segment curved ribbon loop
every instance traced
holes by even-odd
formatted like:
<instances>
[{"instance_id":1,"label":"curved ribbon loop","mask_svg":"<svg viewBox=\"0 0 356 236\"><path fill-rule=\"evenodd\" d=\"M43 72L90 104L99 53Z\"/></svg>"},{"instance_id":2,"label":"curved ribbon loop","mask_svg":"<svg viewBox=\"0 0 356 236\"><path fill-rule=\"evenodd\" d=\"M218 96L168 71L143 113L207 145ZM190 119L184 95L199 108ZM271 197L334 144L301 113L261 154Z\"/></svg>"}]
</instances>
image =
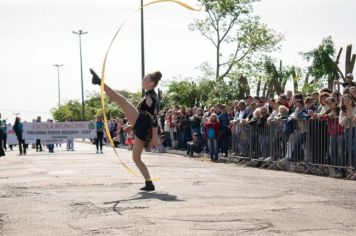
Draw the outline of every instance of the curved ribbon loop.
<instances>
[{"instance_id":1,"label":"curved ribbon loop","mask_svg":"<svg viewBox=\"0 0 356 236\"><path fill-rule=\"evenodd\" d=\"M102 67L101 78L101 90L100 94L101 106L101 112L103 116L104 122L105 131L108 139L113 149L116 156L128 172L138 177L142 176L140 175L124 163L119 156L110 133L107 120L105 108L105 99L104 95L105 77L106 64L110 50L115 40L126 23L138 10L141 10L141 6L140 8L136 9L129 17L125 19L116 32L110 43L105 55ZM144 5L142 8L158 3L169 2L175 3L189 10L195 11L199 11L203 8L203 4L202 3L201 8L195 8L187 4L177 0L154 0ZM159 180L159 178L154 178L150 180Z\"/></svg>"}]
</instances>

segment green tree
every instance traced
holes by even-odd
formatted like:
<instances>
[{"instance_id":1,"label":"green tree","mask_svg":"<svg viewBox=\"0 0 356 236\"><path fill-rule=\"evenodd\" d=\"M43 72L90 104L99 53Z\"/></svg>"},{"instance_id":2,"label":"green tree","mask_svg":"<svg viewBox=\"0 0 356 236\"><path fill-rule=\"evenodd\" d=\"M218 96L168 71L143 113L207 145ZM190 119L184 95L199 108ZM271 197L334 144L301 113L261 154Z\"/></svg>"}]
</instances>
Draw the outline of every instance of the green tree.
<instances>
[{"instance_id":1,"label":"green tree","mask_svg":"<svg viewBox=\"0 0 356 236\"><path fill-rule=\"evenodd\" d=\"M335 56L336 48L335 50L335 45L331 36L323 39L320 45L316 48L310 51L306 52L302 52L301 54L307 61L311 63L308 67L308 72L313 79L310 83L315 87L319 87L327 82L329 88L331 89L333 84L334 80L339 78L339 71L337 66L333 60Z\"/></svg>"},{"instance_id":2,"label":"green tree","mask_svg":"<svg viewBox=\"0 0 356 236\"><path fill-rule=\"evenodd\" d=\"M63 105L57 108L52 109L51 112L54 119L55 120L61 122L66 121L70 116L73 120L77 121L80 121L81 119L81 103L77 100L70 100Z\"/></svg>"},{"instance_id":3,"label":"green tree","mask_svg":"<svg viewBox=\"0 0 356 236\"><path fill-rule=\"evenodd\" d=\"M259 52L267 52L275 50L277 46L282 39L281 35L270 29L264 24L260 22L260 18L252 14L253 9L252 4L257 0L206 0L203 2L207 14L207 18L195 20L190 26L190 30L198 31L214 45L216 54L215 80L223 79L228 76L233 68L247 57ZM226 46L233 43L233 51ZM228 56L223 56L224 52L229 51Z\"/></svg>"},{"instance_id":4,"label":"green tree","mask_svg":"<svg viewBox=\"0 0 356 236\"><path fill-rule=\"evenodd\" d=\"M165 108L171 107L175 105L182 105L188 107L192 107L197 106L201 107L221 103L229 104L234 100L242 98L244 93L240 83L235 80L228 79L224 80L218 80L212 79L205 78L194 81L191 79L187 79L179 81L175 80L171 81L167 86L162 102Z\"/></svg>"},{"instance_id":5,"label":"green tree","mask_svg":"<svg viewBox=\"0 0 356 236\"><path fill-rule=\"evenodd\" d=\"M281 60L278 67L276 67L273 60L269 57L267 57L264 64L266 75L266 80L265 85L263 91L263 96L265 96L268 94L273 93L277 93L277 95L279 95L285 92L285 88L288 80L291 78L292 72L293 71L291 67L287 66L283 66L282 62Z\"/></svg>"},{"instance_id":6,"label":"green tree","mask_svg":"<svg viewBox=\"0 0 356 236\"><path fill-rule=\"evenodd\" d=\"M196 83L190 79L186 79L180 81L174 80L168 85L168 89L166 93L164 95L162 101L165 105L166 106L172 106L177 104L189 107L192 107L196 105L200 97L198 88Z\"/></svg>"}]
</instances>

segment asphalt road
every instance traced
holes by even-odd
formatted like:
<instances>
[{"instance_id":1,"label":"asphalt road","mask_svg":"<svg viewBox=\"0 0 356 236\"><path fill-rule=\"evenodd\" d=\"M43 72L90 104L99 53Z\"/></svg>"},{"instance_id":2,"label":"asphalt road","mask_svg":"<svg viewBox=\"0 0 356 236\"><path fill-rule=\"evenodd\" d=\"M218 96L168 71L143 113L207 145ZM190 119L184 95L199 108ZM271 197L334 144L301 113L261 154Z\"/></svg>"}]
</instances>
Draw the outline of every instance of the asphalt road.
<instances>
[{"instance_id":1,"label":"asphalt road","mask_svg":"<svg viewBox=\"0 0 356 236\"><path fill-rule=\"evenodd\" d=\"M56 149L54 154L38 153L30 150L27 157L16 156L17 152L7 152L7 156L0 158L0 235L176 235L356 235L356 182L337 179L250 168L239 167L234 164L213 163L170 154L144 154L143 159L148 165L153 176L162 178L156 184L157 192L145 193L138 190L143 184L143 180L128 173L119 163L112 150L106 147L104 155L95 155L95 147L87 144L76 144L76 152L67 152L63 149ZM131 153L125 150L119 150L120 157L132 167Z\"/></svg>"}]
</instances>

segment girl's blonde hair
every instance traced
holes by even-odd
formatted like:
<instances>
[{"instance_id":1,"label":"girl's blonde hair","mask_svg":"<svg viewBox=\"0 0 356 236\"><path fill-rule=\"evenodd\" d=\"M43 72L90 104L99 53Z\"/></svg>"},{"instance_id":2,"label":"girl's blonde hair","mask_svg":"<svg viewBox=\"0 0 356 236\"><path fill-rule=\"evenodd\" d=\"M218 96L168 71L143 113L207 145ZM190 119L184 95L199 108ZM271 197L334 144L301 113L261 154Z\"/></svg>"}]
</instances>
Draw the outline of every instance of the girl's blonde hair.
<instances>
[{"instance_id":1,"label":"girl's blonde hair","mask_svg":"<svg viewBox=\"0 0 356 236\"><path fill-rule=\"evenodd\" d=\"M210 118L215 117L215 120L217 120L217 116L216 113L212 113L210 116Z\"/></svg>"},{"instance_id":2,"label":"girl's blonde hair","mask_svg":"<svg viewBox=\"0 0 356 236\"><path fill-rule=\"evenodd\" d=\"M283 105L281 105L278 109L279 113L287 115L285 114L288 114L289 111L287 107Z\"/></svg>"},{"instance_id":3,"label":"girl's blonde hair","mask_svg":"<svg viewBox=\"0 0 356 236\"><path fill-rule=\"evenodd\" d=\"M261 108L257 108L253 113L253 117L256 117L260 115L260 112Z\"/></svg>"}]
</instances>

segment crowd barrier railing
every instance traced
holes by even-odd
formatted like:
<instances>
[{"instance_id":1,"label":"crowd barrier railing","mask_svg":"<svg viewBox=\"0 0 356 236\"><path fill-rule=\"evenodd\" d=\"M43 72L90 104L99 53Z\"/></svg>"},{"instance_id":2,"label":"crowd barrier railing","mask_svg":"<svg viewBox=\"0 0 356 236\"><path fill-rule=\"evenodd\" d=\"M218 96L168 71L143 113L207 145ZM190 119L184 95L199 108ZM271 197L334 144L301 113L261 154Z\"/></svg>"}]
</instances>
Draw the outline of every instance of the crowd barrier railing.
<instances>
[{"instance_id":1,"label":"crowd barrier railing","mask_svg":"<svg viewBox=\"0 0 356 236\"><path fill-rule=\"evenodd\" d=\"M256 121L251 123L243 122L237 123L233 129L232 136L232 147L230 161L233 161L240 165L271 169L280 169L295 172L300 172L306 174L310 173L349 178L356 172L356 129L350 120L346 128L339 126L339 118L331 118L325 116L317 119L283 119L268 121Z\"/></svg>"}]
</instances>

